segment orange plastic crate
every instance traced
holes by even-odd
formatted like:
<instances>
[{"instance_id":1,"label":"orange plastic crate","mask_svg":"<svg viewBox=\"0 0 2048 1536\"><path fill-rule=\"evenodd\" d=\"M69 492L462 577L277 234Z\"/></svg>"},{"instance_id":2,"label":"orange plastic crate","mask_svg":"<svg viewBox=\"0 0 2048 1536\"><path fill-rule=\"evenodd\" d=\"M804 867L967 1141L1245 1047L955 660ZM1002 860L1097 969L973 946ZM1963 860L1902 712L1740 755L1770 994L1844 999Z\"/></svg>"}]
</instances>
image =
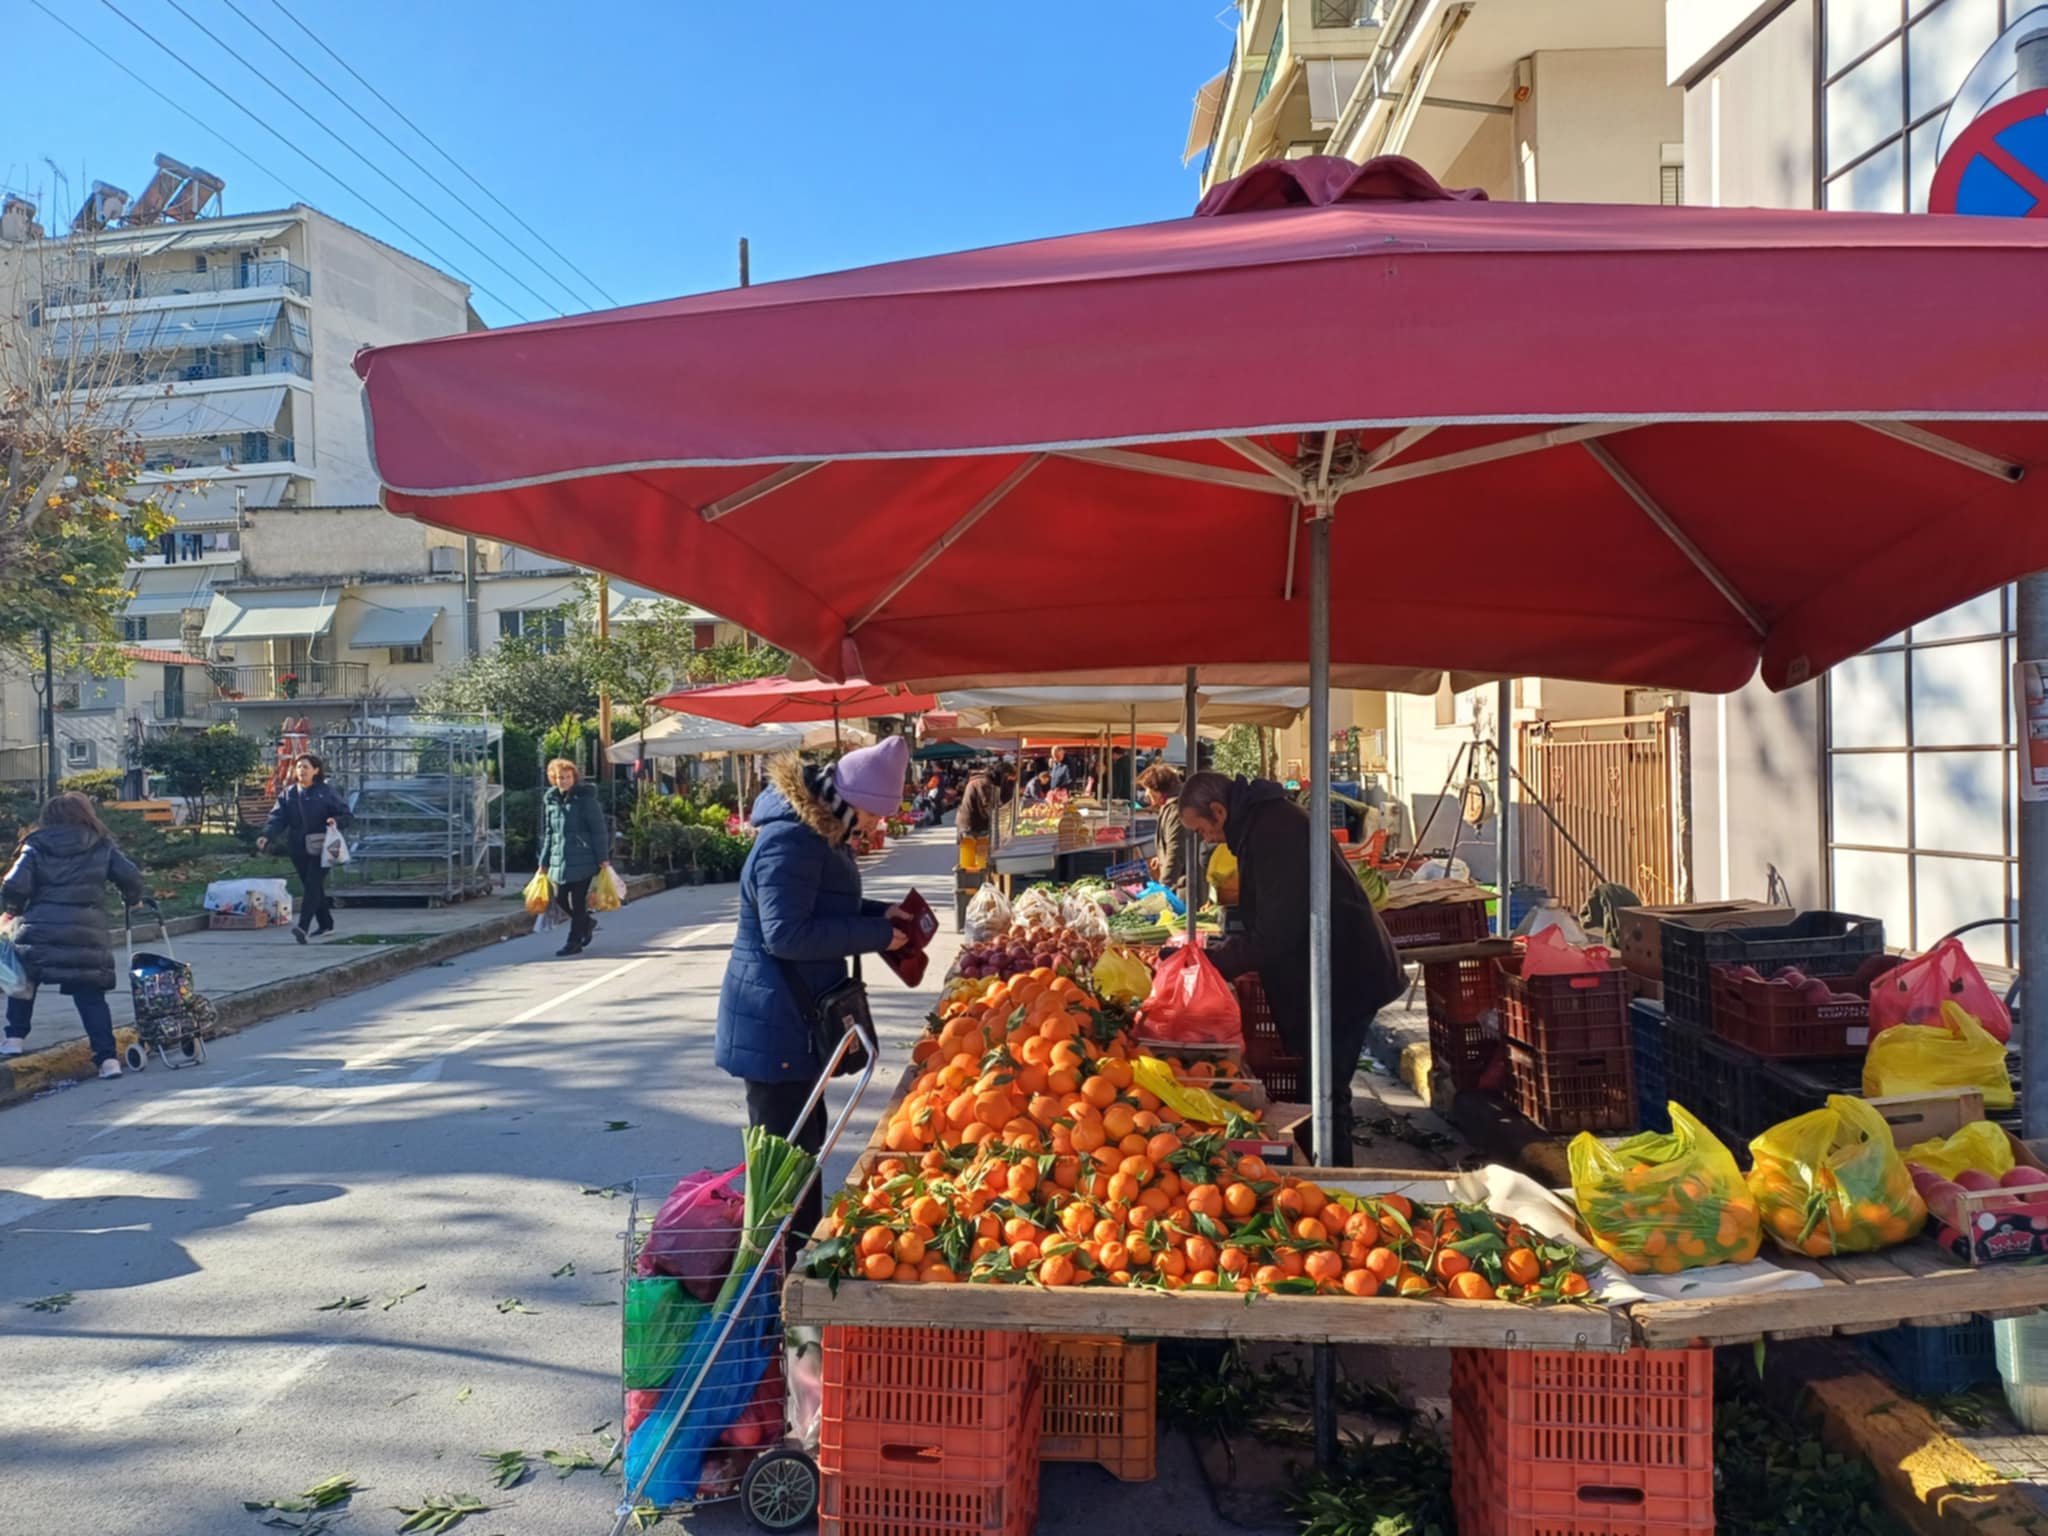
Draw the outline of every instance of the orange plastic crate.
<instances>
[{"instance_id":1,"label":"orange plastic crate","mask_svg":"<svg viewBox=\"0 0 2048 1536\"><path fill-rule=\"evenodd\" d=\"M1040 1390L1035 1383L1024 1394L1003 1455L985 1466L947 1455L933 1444L940 1431L899 1427L878 1448L878 1453L863 1466L834 1465L821 1444L820 1536L1031 1536L1038 1514Z\"/></svg>"},{"instance_id":2,"label":"orange plastic crate","mask_svg":"<svg viewBox=\"0 0 2048 1536\"><path fill-rule=\"evenodd\" d=\"M1667 1351L1634 1350L1622 1355L1476 1350L1453 1351L1452 1377L1454 1496L1460 1531L1473 1536L1662 1536L1713 1531L1712 1353L1698 1348Z\"/></svg>"},{"instance_id":3,"label":"orange plastic crate","mask_svg":"<svg viewBox=\"0 0 2048 1536\"><path fill-rule=\"evenodd\" d=\"M1047 1336L1040 1340L1043 1401L1041 1460L1098 1463L1123 1481L1150 1481L1156 1476L1157 1443L1156 1420L1157 1396L1156 1343L1133 1344L1117 1337Z\"/></svg>"},{"instance_id":4,"label":"orange plastic crate","mask_svg":"<svg viewBox=\"0 0 2048 1536\"><path fill-rule=\"evenodd\" d=\"M823 1411L825 1420L980 1431L997 1428L1010 1417L1039 1370L1037 1338L1027 1333L952 1329L831 1326L823 1330Z\"/></svg>"}]
</instances>

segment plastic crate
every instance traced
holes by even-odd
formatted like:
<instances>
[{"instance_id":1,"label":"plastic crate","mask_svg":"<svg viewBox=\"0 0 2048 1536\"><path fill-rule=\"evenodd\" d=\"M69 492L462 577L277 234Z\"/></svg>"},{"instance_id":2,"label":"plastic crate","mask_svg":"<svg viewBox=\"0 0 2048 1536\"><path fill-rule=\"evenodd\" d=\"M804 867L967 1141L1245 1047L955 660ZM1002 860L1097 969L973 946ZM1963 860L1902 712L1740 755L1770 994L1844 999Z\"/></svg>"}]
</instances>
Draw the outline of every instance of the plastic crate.
<instances>
[{"instance_id":1,"label":"plastic crate","mask_svg":"<svg viewBox=\"0 0 2048 1536\"><path fill-rule=\"evenodd\" d=\"M1432 962L1423 967L1432 1069L1444 1071L1458 1091L1497 1089L1505 1082L1500 1046L1498 974L1490 958Z\"/></svg>"},{"instance_id":2,"label":"plastic crate","mask_svg":"<svg viewBox=\"0 0 2048 1536\"><path fill-rule=\"evenodd\" d=\"M1865 959L1884 950L1883 923L1877 919L1827 911L1808 911L1786 926L1706 929L1689 926L1680 915L1666 918L1661 924L1664 999L1669 1019L1703 1028L1711 1024L1711 970L1715 965L1748 965L1766 976L1789 964L1809 973L1842 974L1854 973Z\"/></svg>"},{"instance_id":3,"label":"plastic crate","mask_svg":"<svg viewBox=\"0 0 2048 1536\"><path fill-rule=\"evenodd\" d=\"M1462 1536L1574 1536L1595 1533L1713 1532L1713 1355L1706 1347L1667 1351L1633 1350L1621 1355L1458 1349L1452 1353L1453 1501Z\"/></svg>"},{"instance_id":4,"label":"plastic crate","mask_svg":"<svg viewBox=\"0 0 2048 1536\"><path fill-rule=\"evenodd\" d=\"M1545 975L1526 977L1521 973L1522 956L1503 956L1497 963L1502 985L1502 1031L1509 1040L1559 1053L1578 1053L1626 1050L1630 1043L1627 972L1617 970L1577 975Z\"/></svg>"},{"instance_id":5,"label":"plastic crate","mask_svg":"<svg viewBox=\"0 0 2048 1536\"><path fill-rule=\"evenodd\" d=\"M1382 910L1378 914L1396 949L1475 942L1487 937L1488 923L1485 899L1422 903Z\"/></svg>"},{"instance_id":6,"label":"plastic crate","mask_svg":"<svg viewBox=\"0 0 2048 1536\"><path fill-rule=\"evenodd\" d=\"M1288 1050L1280 1036L1258 973L1248 972L1240 976L1236 984L1245 1046L1244 1059L1246 1070L1263 1084L1269 1096L1276 1101L1294 1103L1307 1102L1308 1063Z\"/></svg>"},{"instance_id":7,"label":"plastic crate","mask_svg":"<svg viewBox=\"0 0 2048 1536\"><path fill-rule=\"evenodd\" d=\"M1772 1123L1764 1106L1763 1076L1769 1065L1763 1059L1723 1039L1703 1034L1700 1045L1708 1085L1710 1110L1701 1115L1743 1162L1743 1147Z\"/></svg>"},{"instance_id":8,"label":"plastic crate","mask_svg":"<svg viewBox=\"0 0 2048 1536\"><path fill-rule=\"evenodd\" d=\"M1506 1042L1510 1106L1540 1128L1558 1134L1581 1131L1626 1132L1633 1124L1636 1108L1628 1047L1606 1052L1556 1052Z\"/></svg>"},{"instance_id":9,"label":"plastic crate","mask_svg":"<svg viewBox=\"0 0 2048 1536\"><path fill-rule=\"evenodd\" d=\"M953 1329L829 1326L822 1333L823 1416L826 1422L868 1422L885 1426L912 1426L976 1432L991 1430L1012 1414L1028 1388L1038 1377L1038 1345L1034 1335L1018 1332Z\"/></svg>"},{"instance_id":10,"label":"plastic crate","mask_svg":"<svg viewBox=\"0 0 2048 1536\"><path fill-rule=\"evenodd\" d=\"M833 1466L821 1441L818 1529L822 1536L1030 1536L1038 1520L1040 1390L1035 1382L1020 1404L1006 1452L990 1462L971 1462L934 1447L931 1431L905 1426L890 1430L872 1466Z\"/></svg>"},{"instance_id":11,"label":"plastic crate","mask_svg":"<svg viewBox=\"0 0 2048 1536\"><path fill-rule=\"evenodd\" d=\"M1870 1034L1870 1007L1866 982L1860 995L1853 993L1854 976L1820 977L1843 1001L1820 1004L1801 1002L1788 985L1739 977L1732 966L1714 966L1710 985L1713 1033L1763 1058L1789 1060L1864 1057Z\"/></svg>"},{"instance_id":12,"label":"plastic crate","mask_svg":"<svg viewBox=\"0 0 2048 1536\"><path fill-rule=\"evenodd\" d=\"M1662 1132L1670 1131L1665 1055L1666 1023L1662 1003L1649 999L1638 999L1630 1004L1631 1047L1638 1129Z\"/></svg>"},{"instance_id":13,"label":"plastic crate","mask_svg":"<svg viewBox=\"0 0 2048 1536\"><path fill-rule=\"evenodd\" d=\"M1043 1400L1040 1451L1041 1461L1096 1462L1122 1481L1150 1481L1157 1475L1157 1345L1101 1336L1045 1336L1040 1339Z\"/></svg>"},{"instance_id":14,"label":"plastic crate","mask_svg":"<svg viewBox=\"0 0 2048 1536\"><path fill-rule=\"evenodd\" d=\"M1900 1326L1861 1336L1859 1343L1907 1393L1917 1396L1938 1396L1964 1392L1979 1384L1999 1380L1992 1324L1988 1319L1976 1317L1965 1323L1938 1327Z\"/></svg>"}]
</instances>

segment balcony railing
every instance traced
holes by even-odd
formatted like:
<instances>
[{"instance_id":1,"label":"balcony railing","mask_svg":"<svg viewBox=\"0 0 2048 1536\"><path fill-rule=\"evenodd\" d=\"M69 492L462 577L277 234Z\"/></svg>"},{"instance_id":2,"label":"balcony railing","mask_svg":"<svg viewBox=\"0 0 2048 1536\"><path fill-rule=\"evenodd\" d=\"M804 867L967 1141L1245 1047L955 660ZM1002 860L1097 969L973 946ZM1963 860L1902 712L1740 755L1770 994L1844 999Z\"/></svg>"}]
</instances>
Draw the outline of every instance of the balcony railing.
<instances>
[{"instance_id":1,"label":"balcony railing","mask_svg":"<svg viewBox=\"0 0 2048 1536\"><path fill-rule=\"evenodd\" d=\"M207 725L223 720L228 716L222 701L209 694L197 693L170 693L156 692L151 697L152 718L157 721Z\"/></svg>"},{"instance_id":2,"label":"balcony railing","mask_svg":"<svg viewBox=\"0 0 2048 1536\"><path fill-rule=\"evenodd\" d=\"M83 696L82 683L76 680L60 680L53 681L51 695L51 706L56 712L81 709Z\"/></svg>"},{"instance_id":3,"label":"balcony railing","mask_svg":"<svg viewBox=\"0 0 2048 1536\"><path fill-rule=\"evenodd\" d=\"M1268 94L1280 64L1287 52L1287 29L1285 12L1283 11L1268 50L1264 66L1252 102L1254 111Z\"/></svg>"},{"instance_id":4,"label":"balcony railing","mask_svg":"<svg viewBox=\"0 0 2048 1536\"><path fill-rule=\"evenodd\" d=\"M210 470L280 462L296 462L295 440L288 436L264 433L242 433L219 438L157 444L146 449L141 468L144 472L161 474L187 470Z\"/></svg>"},{"instance_id":5,"label":"balcony railing","mask_svg":"<svg viewBox=\"0 0 2048 1536\"><path fill-rule=\"evenodd\" d=\"M265 701L360 697L368 692L369 670L367 662L312 662L290 665L224 666L210 669L222 698L231 701Z\"/></svg>"},{"instance_id":6,"label":"balcony railing","mask_svg":"<svg viewBox=\"0 0 2048 1536\"><path fill-rule=\"evenodd\" d=\"M58 283L51 288L45 302L52 306L73 306L150 298L262 288L282 288L305 297L310 297L310 272L285 260L210 263L206 268L104 270L96 275Z\"/></svg>"},{"instance_id":7,"label":"balcony railing","mask_svg":"<svg viewBox=\"0 0 2048 1536\"><path fill-rule=\"evenodd\" d=\"M1311 23L1316 29L1332 29L1374 27L1381 25L1383 0L1314 0Z\"/></svg>"}]
</instances>

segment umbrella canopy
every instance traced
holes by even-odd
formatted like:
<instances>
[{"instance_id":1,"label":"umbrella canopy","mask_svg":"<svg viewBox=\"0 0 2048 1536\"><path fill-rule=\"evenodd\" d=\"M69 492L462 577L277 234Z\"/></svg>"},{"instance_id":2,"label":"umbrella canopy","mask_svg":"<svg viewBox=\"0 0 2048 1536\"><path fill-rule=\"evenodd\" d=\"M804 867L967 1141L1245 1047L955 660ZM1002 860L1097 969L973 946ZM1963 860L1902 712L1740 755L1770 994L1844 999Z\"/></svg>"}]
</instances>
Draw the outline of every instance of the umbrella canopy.
<instances>
[{"instance_id":1,"label":"umbrella canopy","mask_svg":"<svg viewBox=\"0 0 2048 1536\"><path fill-rule=\"evenodd\" d=\"M2048 558L2048 406L2048 305L2041 301L2048 223L1734 209L1492 203L1443 189L1409 161L1267 163L1213 191L1190 219L917 260L360 353L377 466L392 511L562 556L695 601L790 647L826 676L970 680L1097 669L1168 684L1191 662L1210 680L1249 681L1300 666L1307 645L1305 516L1333 517L1331 660L1344 665L1544 675L1728 691L1756 671L1780 689ZM1094 580L1115 547L1183 557L1190 580L1148 583L1142 610Z\"/></svg>"},{"instance_id":2,"label":"umbrella canopy","mask_svg":"<svg viewBox=\"0 0 2048 1536\"><path fill-rule=\"evenodd\" d=\"M620 765L640 760L719 755L730 753L748 754L831 749L835 744L835 732L831 724L775 724L744 728L720 721L679 714L654 723L644 731L612 745L607 760ZM871 745L872 737L855 727L843 724L838 730L839 746Z\"/></svg>"},{"instance_id":3,"label":"umbrella canopy","mask_svg":"<svg viewBox=\"0 0 2048 1536\"><path fill-rule=\"evenodd\" d=\"M931 696L856 680L844 683L769 678L733 684L681 690L649 701L658 706L744 726L919 713L937 706Z\"/></svg>"},{"instance_id":4,"label":"umbrella canopy","mask_svg":"<svg viewBox=\"0 0 2048 1536\"><path fill-rule=\"evenodd\" d=\"M1183 721L1184 690L1180 687L1019 687L948 692L940 697L941 707L957 716L956 729L980 728L991 733L1031 730L1083 733L1091 726L1122 727L1127 733L1133 720L1140 726L1179 726ZM1307 689L1207 686L1198 688L1199 722L1208 726L1253 725L1284 728L1294 724L1310 703Z\"/></svg>"},{"instance_id":5,"label":"umbrella canopy","mask_svg":"<svg viewBox=\"0 0 2048 1536\"><path fill-rule=\"evenodd\" d=\"M931 740L916 748L912 755L914 760L924 762L969 760L987 755L987 749L956 740Z\"/></svg>"}]
</instances>

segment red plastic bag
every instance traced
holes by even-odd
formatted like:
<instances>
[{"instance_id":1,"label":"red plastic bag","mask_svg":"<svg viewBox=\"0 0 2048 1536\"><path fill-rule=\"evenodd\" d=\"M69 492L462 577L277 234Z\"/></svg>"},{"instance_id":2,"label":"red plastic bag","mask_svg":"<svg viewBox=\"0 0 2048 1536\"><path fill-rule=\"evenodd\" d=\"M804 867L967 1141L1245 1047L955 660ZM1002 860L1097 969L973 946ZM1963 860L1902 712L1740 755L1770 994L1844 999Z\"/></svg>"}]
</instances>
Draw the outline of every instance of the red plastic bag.
<instances>
[{"instance_id":1,"label":"red plastic bag","mask_svg":"<svg viewBox=\"0 0 2048 1536\"><path fill-rule=\"evenodd\" d=\"M1556 927L1543 928L1526 940L1521 970L1523 976L1598 974L1612 969L1610 952L1603 946L1576 947L1570 944Z\"/></svg>"},{"instance_id":2,"label":"red plastic bag","mask_svg":"<svg viewBox=\"0 0 2048 1536\"><path fill-rule=\"evenodd\" d=\"M1205 954L1198 937L1161 961L1155 970L1151 992L1139 1011L1138 1036L1143 1039L1167 1043L1243 1046L1241 1016L1236 991Z\"/></svg>"},{"instance_id":3,"label":"red plastic bag","mask_svg":"<svg viewBox=\"0 0 2048 1536\"><path fill-rule=\"evenodd\" d=\"M2010 1041L2011 1019L2003 1002L1984 979L1959 939L1950 937L1922 955L1899 964L1872 982L1870 993L1870 1027L1873 1034L1898 1023L1940 1024L1944 1002L1955 1002L2001 1044Z\"/></svg>"},{"instance_id":4,"label":"red plastic bag","mask_svg":"<svg viewBox=\"0 0 2048 1536\"><path fill-rule=\"evenodd\" d=\"M731 1268L737 1250L740 1227L744 1218L744 1201L730 1187L746 1170L743 1164L723 1174L708 1170L688 1175L678 1181L664 1201L635 1263L640 1276L666 1275L679 1279L686 1290L699 1301L715 1300Z\"/></svg>"}]
</instances>

